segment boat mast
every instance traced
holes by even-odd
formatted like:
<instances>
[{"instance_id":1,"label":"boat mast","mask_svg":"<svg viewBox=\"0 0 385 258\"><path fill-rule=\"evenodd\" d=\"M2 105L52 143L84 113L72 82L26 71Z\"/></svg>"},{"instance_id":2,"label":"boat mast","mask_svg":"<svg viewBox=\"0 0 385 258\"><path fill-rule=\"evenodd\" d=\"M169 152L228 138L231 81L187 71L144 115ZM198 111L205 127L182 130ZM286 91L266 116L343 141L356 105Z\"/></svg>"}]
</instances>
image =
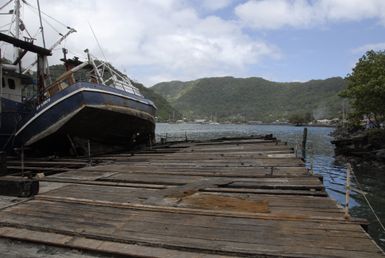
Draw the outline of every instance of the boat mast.
<instances>
[{"instance_id":1,"label":"boat mast","mask_svg":"<svg viewBox=\"0 0 385 258\"><path fill-rule=\"evenodd\" d=\"M49 48L51 51L59 45L72 33L76 32L76 30L72 28L68 27L69 29L69 31L64 35ZM26 74L37 62L37 60L36 60L26 68L24 70L22 73L22 74Z\"/></svg>"},{"instance_id":2,"label":"boat mast","mask_svg":"<svg viewBox=\"0 0 385 258\"><path fill-rule=\"evenodd\" d=\"M46 48L46 45L44 32L42 20L40 5L40 1L38 0L37 1L38 11L40 24L41 36L42 34L43 47Z\"/></svg>"},{"instance_id":3,"label":"boat mast","mask_svg":"<svg viewBox=\"0 0 385 258\"><path fill-rule=\"evenodd\" d=\"M15 16L15 37L16 39L20 39L20 0L15 0L15 12L14 10ZM14 60L17 60L19 56L20 52L20 49L17 47L15 47L14 52ZM21 61L20 59L19 66L19 71L21 71Z\"/></svg>"},{"instance_id":4,"label":"boat mast","mask_svg":"<svg viewBox=\"0 0 385 258\"><path fill-rule=\"evenodd\" d=\"M42 20L40 5L40 1L38 0L37 0L38 12L39 16L40 28L42 39L44 49L45 48L46 48L45 36L44 31ZM44 61L45 62L44 65L46 66L45 69L46 74L46 78L48 78L49 85L50 84L52 83L50 73L48 61L46 58Z\"/></svg>"}]
</instances>

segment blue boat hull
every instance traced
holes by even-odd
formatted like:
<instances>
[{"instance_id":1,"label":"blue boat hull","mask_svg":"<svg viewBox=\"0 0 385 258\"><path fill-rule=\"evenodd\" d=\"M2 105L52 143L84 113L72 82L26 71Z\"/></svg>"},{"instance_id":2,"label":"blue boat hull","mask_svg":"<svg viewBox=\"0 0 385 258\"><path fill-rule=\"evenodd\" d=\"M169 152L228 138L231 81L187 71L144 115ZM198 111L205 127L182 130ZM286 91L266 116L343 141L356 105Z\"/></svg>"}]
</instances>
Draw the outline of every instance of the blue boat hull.
<instances>
[{"instance_id":1,"label":"blue boat hull","mask_svg":"<svg viewBox=\"0 0 385 258\"><path fill-rule=\"evenodd\" d=\"M28 117L24 119L23 124L16 133L16 139L18 144L32 147L40 152L61 153L76 152L76 146L84 145L85 141L91 141L92 147L101 146L105 150L108 146L112 147L131 148L140 144L147 144L154 141L156 107L152 102L142 97L103 85L87 83L77 83L65 89L46 100Z\"/></svg>"},{"instance_id":2,"label":"blue boat hull","mask_svg":"<svg viewBox=\"0 0 385 258\"><path fill-rule=\"evenodd\" d=\"M14 135L22 122L24 117L28 116L31 112L33 108L23 103L21 103L4 98L1 98L0 129L0 151L5 151L9 152L13 149L15 140Z\"/></svg>"}]
</instances>

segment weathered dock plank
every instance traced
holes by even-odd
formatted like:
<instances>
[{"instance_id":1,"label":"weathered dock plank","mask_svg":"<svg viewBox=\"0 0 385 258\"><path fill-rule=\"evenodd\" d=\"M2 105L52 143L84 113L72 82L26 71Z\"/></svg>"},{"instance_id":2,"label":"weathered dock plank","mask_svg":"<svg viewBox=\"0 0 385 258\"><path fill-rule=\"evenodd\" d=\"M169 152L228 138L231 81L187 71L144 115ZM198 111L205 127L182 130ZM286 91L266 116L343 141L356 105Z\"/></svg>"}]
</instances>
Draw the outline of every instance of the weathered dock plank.
<instances>
[{"instance_id":1,"label":"weathered dock plank","mask_svg":"<svg viewBox=\"0 0 385 258\"><path fill-rule=\"evenodd\" d=\"M123 153L94 157L100 165L88 167L86 161L67 160L62 162L56 160L52 165L58 173L41 179L42 192L34 198L10 206L4 205L0 212L0 237L91 251L102 254L153 257L233 257L252 256L275 257L384 257L383 252L370 238L361 226L362 220L346 219L342 210L325 192L321 177L309 174L301 160L295 157L292 149L276 140L257 138L244 138L202 142L188 142L159 147L136 153ZM35 171L44 167L41 172L49 171L50 162L29 160L28 166ZM11 165L17 170L18 165L15 160ZM61 165L69 169L61 172Z\"/></svg>"}]
</instances>

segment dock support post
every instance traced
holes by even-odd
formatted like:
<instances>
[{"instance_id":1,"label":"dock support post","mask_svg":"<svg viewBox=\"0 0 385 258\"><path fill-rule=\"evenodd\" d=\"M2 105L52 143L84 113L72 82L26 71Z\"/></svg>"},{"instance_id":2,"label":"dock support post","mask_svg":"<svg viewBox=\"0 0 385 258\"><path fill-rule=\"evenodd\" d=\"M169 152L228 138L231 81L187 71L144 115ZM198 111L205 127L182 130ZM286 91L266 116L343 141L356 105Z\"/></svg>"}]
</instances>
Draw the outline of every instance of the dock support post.
<instances>
[{"instance_id":1,"label":"dock support post","mask_svg":"<svg viewBox=\"0 0 385 258\"><path fill-rule=\"evenodd\" d=\"M88 153L88 157L89 165L91 166L92 161L91 158L91 152L90 141L88 138L87 143Z\"/></svg>"},{"instance_id":2,"label":"dock support post","mask_svg":"<svg viewBox=\"0 0 385 258\"><path fill-rule=\"evenodd\" d=\"M22 145L21 148L21 176L24 177L24 145Z\"/></svg>"},{"instance_id":3,"label":"dock support post","mask_svg":"<svg viewBox=\"0 0 385 258\"><path fill-rule=\"evenodd\" d=\"M147 136L149 137L148 141L149 149L152 150L152 139L151 135Z\"/></svg>"},{"instance_id":4,"label":"dock support post","mask_svg":"<svg viewBox=\"0 0 385 258\"><path fill-rule=\"evenodd\" d=\"M6 153L4 152L0 152L0 163L1 161L0 168L0 176L5 175L7 174L7 170L6 157Z\"/></svg>"},{"instance_id":5,"label":"dock support post","mask_svg":"<svg viewBox=\"0 0 385 258\"><path fill-rule=\"evenodd\" d=\"M70 135L68 134L67 133L67 137L70 143L72 149L74 153L74 156L75 154L77 158L79 156L74 142L73 141Z\"/></svg>"},{"instance_id":6,"label":"dock support post","mask_svg":"<svg viewBox=\"0 0 385 258\"><path fill-rule=\"evenodd\" d=\"M310 166L310 170L309 171L311 175L314 175L314 166L313 161L314 163L313 158L312 156Z\"/></svg>"},{"instance_id":7,"label":"dock support post","mask_svg":"<svg viewBox=\"0 0 385 258\"><path fill-rule=\"evenodd\" d=\"M350 193L350 177L352 168L350 164L348 162L347 167L346 182L346 186L345 203L345 216L344 214L345 219L349 219L350 218L349 211Z\"/></svg>"},{"instance_id":8,"label":"dock support post","mask_svg":"<svg viewBox=\"0 0 385 258\"><path fill-rule=\"evenodd\" d=\"M309 147L310 161L310 166L309 173L310 175L314 175L314 151L312 143Z\"/></svg>"},{"instance_id":9,"label":"dock support post","mask_svg":"<svg viewBox=\"0 0 385 258\"><path fill-rule=\"evenodd\" d=\"M307 135L308 130L305 126L303 133L302 146L302 157L305 161L306 157L306 151Z\"/></svg>"}]
</instances>

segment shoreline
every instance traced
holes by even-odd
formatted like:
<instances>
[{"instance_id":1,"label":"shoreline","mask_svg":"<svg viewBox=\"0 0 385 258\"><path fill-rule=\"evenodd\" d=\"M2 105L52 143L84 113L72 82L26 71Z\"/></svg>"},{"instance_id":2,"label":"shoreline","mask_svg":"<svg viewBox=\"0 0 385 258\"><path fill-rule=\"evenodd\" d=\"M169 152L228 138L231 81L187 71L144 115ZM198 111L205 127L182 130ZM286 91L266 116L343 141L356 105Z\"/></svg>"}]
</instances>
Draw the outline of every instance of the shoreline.
<instances>
[{"instance_id":1,"label":"shoreline","mask_svg":"<svg viewBox=\"0 0 385 258\"><path fill-rule=\"evenodd\" d=\"M171 122L156 122L160 124L180 125L186 124L201 125L251 125L249 126L256 125L260 125L279 126L283 126L302 127L312 127L331 128L336 128L336 125L328 125L316 124L306 125L302 125L288 124L290 123L285 124L279 123L281 124L273 123L224 123L212 124L208 123L190 122L177 123Z\"/></svg>"},{"instance_id":2,"label":"shoreline","mask_svg":"<svg viewBox=\"0 0 385 258\"><path fill-rule=\"evenodd\" d=\"M335 151L336 155L342 155L348 157L355 157L363 159L365 161L371 161L385 162L385 129L376 128L372 129L359 130L355 132L350 132L343 128L337 128L332 135L335 139L330 142L335 146Z\"/></svg>"}]
</instances>

